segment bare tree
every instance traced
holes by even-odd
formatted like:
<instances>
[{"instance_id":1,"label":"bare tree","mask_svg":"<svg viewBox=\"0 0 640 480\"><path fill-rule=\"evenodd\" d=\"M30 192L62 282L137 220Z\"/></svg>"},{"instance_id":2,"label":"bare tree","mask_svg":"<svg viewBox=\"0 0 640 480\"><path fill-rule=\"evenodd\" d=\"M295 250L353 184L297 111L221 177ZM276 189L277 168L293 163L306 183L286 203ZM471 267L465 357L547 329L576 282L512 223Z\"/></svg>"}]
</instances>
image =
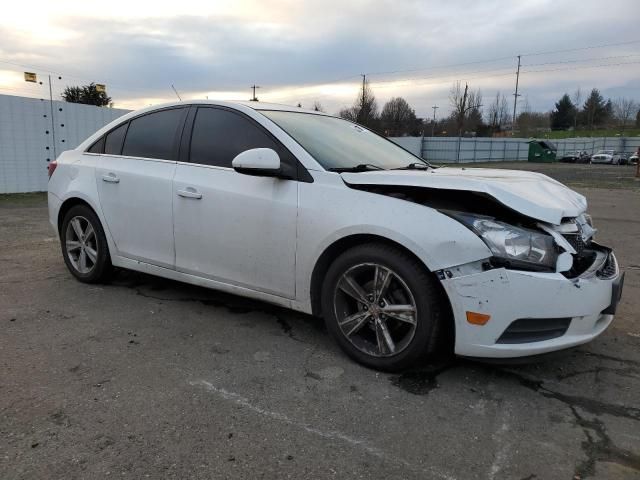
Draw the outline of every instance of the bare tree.
<instances>
[{"instance_id":1,"label":"bare tree","mask_svg":"<svg viewBox=\"0 0 640 480\"><path fill-rule=\"evenodd\" d=\"M478 125L482 123L482 115L480 108L482 105L482 95L480 89L469 92L468 84L462 89L460 81L456 81L453 85L450 91L449 98L452 109L452 116L456 122L458 134L461 135L465 127L469 129L475 129Z\"/></svg>"},{"instance_id":2,"label":"bare tree","mask_svg":"<svg viewBox=\"0 0 640 480\"><path fill-rule=\"evenodd\" d=\"M400 97L394 97L384 105L380 118L384 131L387 136L400 136L408 134L414 128L416 121L416 117L415 112L404 98Z\"/></svg>"},{"instance_id":3,"label":"bare tree","mask_svg":"<svg viewBox=\"0 0 640 480\"><path fill-rule=\"evenodd\" d=\"M464 122L465 130L472 131L476 131L479 126L483 123L482 113L481 109L482 105L482 94L479 88L477 90L469 92L468 99L467 114Z\"/></svg>"},{"instance_id":4,"label":"bare tree","mask_svg":"<svg viewBox=\"0 0 640 480\"><path fill-rule=\"evenodd\" d=\"M449 94L449 99L452 110L452 116L455 120L458 134L461 134L464 123L464 120L467 108L468 88L466 84L463 91L460 81L456 81L451 88Z\"/></svg>"},{"instance_id":5,"label":"bare tree","mask_svg":"<svg viewBox=\"0 0 640 480\"><path fill-rule=\"evenodd\" d=\"M492 130L496 131L500 131L502 127L508 122L509 116L509 108L507 99L499 90L496 94L495 100L489 105L488 112L488 123Z\"/></svg>"},{"instance_id":6,"label":"bare tree","mask_svg":"<svg viewBox=\"0 0 640 480\"><path fill-rule=\"evenodd\" d=\"M550 120L550 112L534 112L526 96L517 119L517 123L519 131L522 136L527 136L538 135L539 133L549 131L551 123Z\"/></svg>"},{"instance_id":7,"label":"bare tree","mask_svg":"<svg viewBox=\"0 0 640 480\"><path fill-rule=\"evenodd\" d=\"M347 107L343 108L338 112L338 116L345 119L353 122L357 122L358 118L358 114L359 110L354 106L352 107Z\"/></svg>"},{"instance_id":8,"label":"bare tree","mask_svg":"<svg viewBox=\"0 0 640 480\"><path fill-rule=\"evenodd\" d=\"M325 111L323 107L320 102L316 100L313 105L313 110L315 111L322 112L324 113Z\"/></svg>"},{"instance_id":9,"label":"bare tree","mask_svg":"<svg viewBox=\"0 0 640 480\"><path fill-rule=\"evenodd\" d=\"M621 97L616 99L613 104L614 114L620 125L623 131L627 124L633 117L635 113L639 107L637 103L632 99L626 98Z\"/></svg>"},{"instance_id":10,"label":"bare tree","mask_svg":"<svg viewBox=\"0 0 640 480\"><path fill-rule=\"evenodd\" d=\"M354 103L353 107L348 108L344 108L339 111L339 116L363 125L375 130L378 130L379 119L377 102L369 83L365 81L361 87L360 87L358 95Z\"/></svg>"},{"instance_id":11,"label":"bare tree","mask_svg":"<svg viewBox=\"0 0 640 480\"><path fill-rule=\"evenodd\" d=\"M580 111L580 106L583 98L582 93L580 88L578 88L573 94L571 98L572 102L575 107L574 114L574 129L578 128L577 127L577 124L578 118Z\"/></svg>"},{"instance_id":12,"label":"bare tree","mask_svg":"<svg viewBox=\"0 0 640 480\"><path fill-rule=\"evenodd\" d=\"M375 127L378 119L378 108L376 99L370 86L368 81L365 81L360 89L359 94L354 106L358 109L358 123L370 127Z\"/></svg>"}]
</instances>

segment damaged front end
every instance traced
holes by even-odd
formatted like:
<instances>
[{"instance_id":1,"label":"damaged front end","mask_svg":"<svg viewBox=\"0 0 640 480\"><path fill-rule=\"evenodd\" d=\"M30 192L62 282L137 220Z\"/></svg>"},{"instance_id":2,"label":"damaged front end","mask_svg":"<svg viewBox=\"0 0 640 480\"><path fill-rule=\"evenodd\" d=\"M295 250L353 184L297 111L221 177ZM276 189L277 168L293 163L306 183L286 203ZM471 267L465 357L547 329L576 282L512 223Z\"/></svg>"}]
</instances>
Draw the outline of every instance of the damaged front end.
<instances>
[{"instance_id":1,"label":"damaged front end","mask_svg":"<svg viewBox=\"0 0 640 480\"><path fill-rule=\"evenodd\" d=\"M455 352L459 355L474 357L511 358L542 354L586 343L602 333L610 325L619 300L624 276L611 249L594 242L596 230L590 217L583 211L571 217L563 218L556 224L527 216L483 193L397 186L357 185L368 191L421 204L435 209L466 226L485 242L492 255L488 258L435 271L449 298L456 327Z\"/></svg>"},{"instance_id":2,"label":"damaged front end","mask_svg":"<svg viewBox=\"0 0 640 480\"><path fill-rule=\"evenodd\" d=\"M482 263L484 269L503 268L518 270L561 273L567 278L575 278L593 273L604 275L617 274L610 265L617 264L610 249L594 242L595 229L591 217L583 212L572 218L564 218L556 225L527 216L481 192L392 185L368 185L352 185L351 187L424 205L435 209L461 223L478 235L487 245L494 255Z\"/></svg>"}]
</instances>

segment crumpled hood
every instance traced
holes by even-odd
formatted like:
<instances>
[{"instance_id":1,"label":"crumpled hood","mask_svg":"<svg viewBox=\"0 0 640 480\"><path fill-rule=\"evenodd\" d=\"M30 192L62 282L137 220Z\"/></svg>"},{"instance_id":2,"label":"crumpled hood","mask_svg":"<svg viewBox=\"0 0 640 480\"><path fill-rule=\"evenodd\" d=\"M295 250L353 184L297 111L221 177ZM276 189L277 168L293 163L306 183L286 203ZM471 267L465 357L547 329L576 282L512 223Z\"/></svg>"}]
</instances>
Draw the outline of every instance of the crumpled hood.
<instances>
[{"instance_id":1,"label":"crumpled hood","mask_svg":"<svg viewBox=\"0 0 640 480\"><path fill-rule=\"evenodd\" d=\"M526 216L545 222L558 225L564 217L575 217L586 211L587 202L584 196L543 174L517 170L442 167L428 170L397 170L371 171L359 173L341 173L343 180L349 185L391 185L421 187L437 189L471 191L487 194L506 206Z\"/></svg>"}]
</instances>

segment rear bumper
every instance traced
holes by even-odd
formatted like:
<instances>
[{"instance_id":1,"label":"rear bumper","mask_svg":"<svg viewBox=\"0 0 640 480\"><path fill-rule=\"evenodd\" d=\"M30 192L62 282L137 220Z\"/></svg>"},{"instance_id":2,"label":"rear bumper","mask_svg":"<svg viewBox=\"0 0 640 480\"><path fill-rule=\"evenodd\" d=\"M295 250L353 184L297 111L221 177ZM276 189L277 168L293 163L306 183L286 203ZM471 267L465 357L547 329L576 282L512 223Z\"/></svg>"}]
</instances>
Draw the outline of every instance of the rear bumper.
<instances>
[{"instance_id":1,"label":"rear bumper","mask_svg":"<svg viewBox=\"0 0 640 480\"><path fill-rule=\"evenodd\" d=\"M613 278L605 279L595 275L588 278L569 279L558 273L545 273L508 270L502 268L441 280L449 297L455 320L456 333L455 353L464 356L490 358L509 358L543 354L587 343L602 333L611 324L622 286L623 275L618 272ZM466 312L475 312L490 315L490 320L484 325L476 325L467 322ZM548 333L535 338L536 330L544 331ZM539 319L538 328L534 319Z\"/></svg>"},{"instance_id":2,"label":"rear bumper","mask_svg":"<svg viewBox=\"0 0 640 480\"><path fill-rule=\"evenodd\" d=\"M56 236L59 236L58 227L58 217L60 209L62 202L54 193L48 192L48 209L49 221L53 228Z\"/></svg>"}]
</instances>

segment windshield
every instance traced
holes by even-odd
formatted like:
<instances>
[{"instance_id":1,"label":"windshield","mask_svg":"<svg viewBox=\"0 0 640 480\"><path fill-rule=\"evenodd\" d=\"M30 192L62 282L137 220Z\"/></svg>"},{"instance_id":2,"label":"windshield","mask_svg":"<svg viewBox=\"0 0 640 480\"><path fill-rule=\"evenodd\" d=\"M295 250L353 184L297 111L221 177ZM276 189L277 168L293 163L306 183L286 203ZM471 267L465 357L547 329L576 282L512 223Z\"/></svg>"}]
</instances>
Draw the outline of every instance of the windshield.
<instances>
[{"instance_id":1,"label":"windshield","mask_svg":"<svg viewBox=\"0 0 640 480\"><path fill-rule=\"evenodd\" d=\"M390 141L356 124L334 117L297 112L281 111L262 111L260 112L272 120L295 140L326 169L336 169L353 168L364 164L385 169L402 168L415 163L426 163Z\"/></svg>"}]
</instances>

